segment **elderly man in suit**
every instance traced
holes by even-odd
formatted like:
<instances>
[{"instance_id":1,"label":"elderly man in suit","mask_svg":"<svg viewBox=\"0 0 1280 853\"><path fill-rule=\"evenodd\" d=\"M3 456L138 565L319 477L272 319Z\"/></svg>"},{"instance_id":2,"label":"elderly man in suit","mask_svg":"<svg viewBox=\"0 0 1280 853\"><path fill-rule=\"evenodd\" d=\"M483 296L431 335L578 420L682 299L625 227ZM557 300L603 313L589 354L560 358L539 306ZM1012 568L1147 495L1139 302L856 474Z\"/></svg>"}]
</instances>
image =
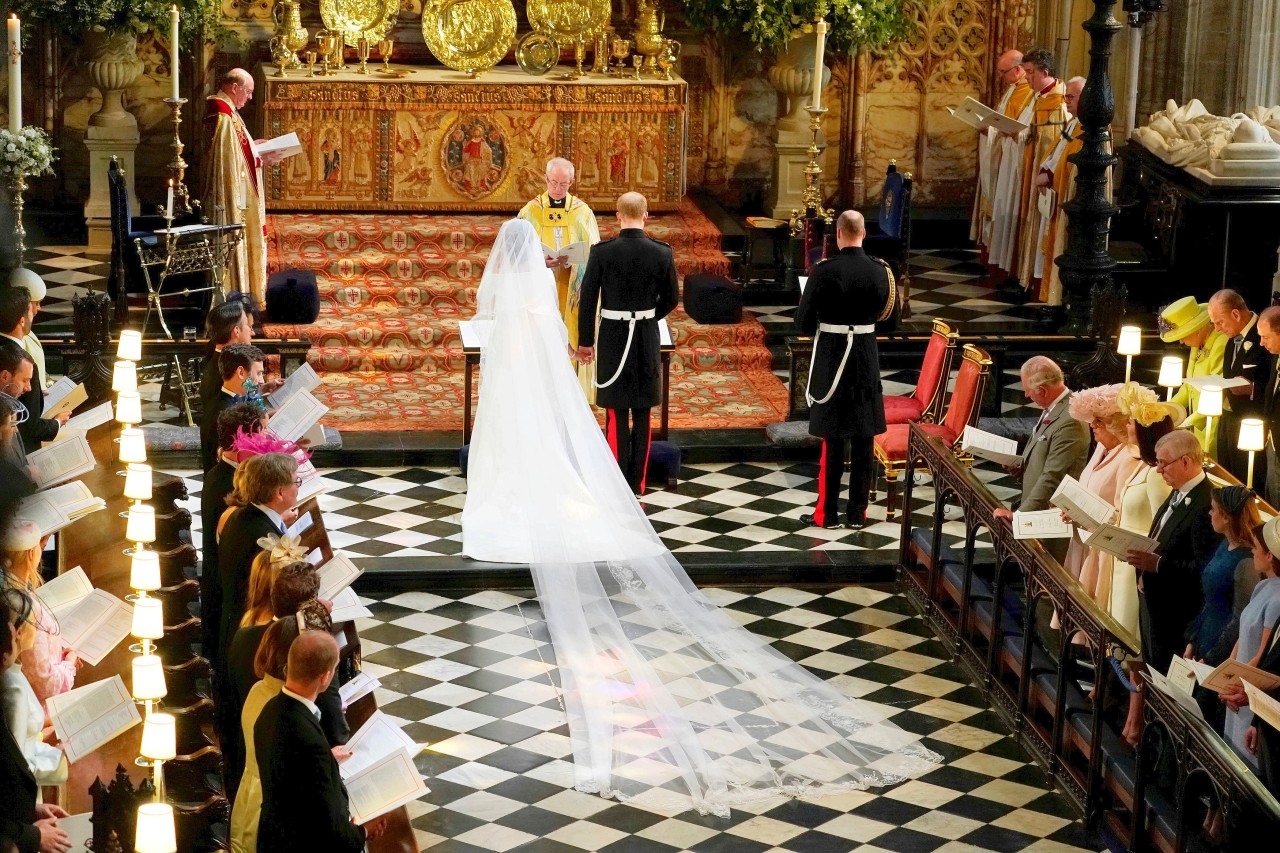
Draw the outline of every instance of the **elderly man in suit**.
<instances>
[{"instance_id":1,"label":"elderly man in suit","mask_svg":"<svg viewBox=\"0 0 1280 853\"><path fill-rule=\"evenodd\" d=\"M1046 510L1050 507L1050 499L1065 476L1079 476L1087 460L1090 447L1089 429L1085 424L1069 416L1070 391L1065 384L1063 372L1054 361L1044 356L1034 356L1024 363L1020 371L1024 394L1035 405L1043 409L1023 449L1021 465L1008 470L1022 479L1022 494L1017 509L1025 512ZM1047 550L1061 561L1065 554L1068 540L1056 539L1044 544ZM995 515L1012 521L1012 512L1006 509L997 509Z\"/></svg>"},{"instance_id":2,"label":"elderly man in suit","mask_svg":"<svg viewBox=\"0 0 1280 853\"><path fill-rule=\"evenodd\" d=\"M339 657L337 643L329 633L315 630L302 633L289 649L285 683L281 693L266 702L252 731L262 787L262 807L259 821L258 850L305 850L358 853L364 850L367 830L351 823L348 795L339 772L338 763L321 728L316 699L332 683ZM378 821L368 828L374 836L384 823Z\"/></svg>"}]
</instances>

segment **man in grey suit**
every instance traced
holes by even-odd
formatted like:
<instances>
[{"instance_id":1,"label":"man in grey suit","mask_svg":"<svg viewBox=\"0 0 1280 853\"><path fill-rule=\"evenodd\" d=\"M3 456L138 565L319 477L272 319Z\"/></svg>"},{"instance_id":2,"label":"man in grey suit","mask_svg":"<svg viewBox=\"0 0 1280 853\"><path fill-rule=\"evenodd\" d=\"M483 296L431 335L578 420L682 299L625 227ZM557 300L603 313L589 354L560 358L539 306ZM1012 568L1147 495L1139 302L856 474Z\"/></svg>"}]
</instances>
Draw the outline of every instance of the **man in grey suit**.
<instances>
[{"instance_id":1,"label":"man in grey suit","mask_svg":"<svg viewBox=\"0 0 1280 853\"><path fill-rule=\"evenodd\" d=\"M1033 356L1022 367L1020 372L1024 393L1031 402L1044 410L1034 427L1023 449L1021 466L1006 470L1021 477L1023 488L1017 508L1025 512L1049 509L1051 497L1065 476L1078 476L1086 463L1090 447L1090 433L1085 424L1070 417L1068 410L1071 391L1066 386L1061 368L1052 360L1044 356ZM1055 539L1041 543L1060 561L1065 555L1068 539ZM1004 508L996 511L997 516L1012 520L1012 513Z\"/></svg>"}]
</instances>

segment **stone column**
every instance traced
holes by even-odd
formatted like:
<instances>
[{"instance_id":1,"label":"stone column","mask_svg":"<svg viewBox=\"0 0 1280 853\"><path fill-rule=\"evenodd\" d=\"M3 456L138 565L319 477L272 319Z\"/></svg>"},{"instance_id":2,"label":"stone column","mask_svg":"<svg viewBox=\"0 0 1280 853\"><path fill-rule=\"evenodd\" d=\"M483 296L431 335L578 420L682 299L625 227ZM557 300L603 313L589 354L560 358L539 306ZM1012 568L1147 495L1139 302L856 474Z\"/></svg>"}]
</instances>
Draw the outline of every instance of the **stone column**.
<instances>
[{"instance_id":1,"label":"stone column","mask_svg":"<svg viewBox=\"0 0 1280 853\"><path fill-rule=\"evenodd\" d=\"M808 116L804 108L811 103L813 88L813 62L816 49L816 35L811 34L793 40L786 53L780 57L769 72L769 81L787 98L788 112L778 121L773 137L776 152L772 185L768 201L771 217L788 220L793 209L804 209L802 198L805 182L804 169L809 160L808 149L812 139ZM831 71L824 64L822 89L831 81ZM825 137L819 131L818 144L820 149L825 149Z\"/></svg>"},{"instance_id":2,"label":"stone column","mask_svg":"<svg viewBox=\"0 0 1280 853\"><path fill-rule=\"evenodd\" d=\"M137 55L136 34L104 34L90 32L84 47L88 60L85 64L89 78L103 94L102 108L89 117L85 143L89 151L90 193L85 208L89 248L98 250L109 249L112 244L110 226L110 198L107 171L112 155L119 159L128 183L132 213L137 214L138 209L134 184L134 160L140 137L136 118L123 107L123 94L142 72L143 66Z\"/></svg>"}]
</instances>

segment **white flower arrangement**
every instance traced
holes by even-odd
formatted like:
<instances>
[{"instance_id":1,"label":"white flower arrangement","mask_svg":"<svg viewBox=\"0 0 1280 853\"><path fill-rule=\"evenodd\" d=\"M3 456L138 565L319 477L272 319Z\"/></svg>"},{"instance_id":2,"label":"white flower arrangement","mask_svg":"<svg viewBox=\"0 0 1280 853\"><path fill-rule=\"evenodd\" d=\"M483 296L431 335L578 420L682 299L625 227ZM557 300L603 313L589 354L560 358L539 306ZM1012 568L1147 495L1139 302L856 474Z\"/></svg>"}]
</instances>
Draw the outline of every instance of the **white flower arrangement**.
<instances>
[{"instance_id":1,"label":"white flower arrangement","mask_svg":"<svg viewBox=\"0 0 1280 853\"><path fill-rule=\"evenodd\" d=\"M0 173L8 177L18 174L28 177L53 174L52 164L56 158L56 151L47 133L41 128L33 126L23 126L16 135L5 129L0 129Z\"/></svg>"}]
</instances>

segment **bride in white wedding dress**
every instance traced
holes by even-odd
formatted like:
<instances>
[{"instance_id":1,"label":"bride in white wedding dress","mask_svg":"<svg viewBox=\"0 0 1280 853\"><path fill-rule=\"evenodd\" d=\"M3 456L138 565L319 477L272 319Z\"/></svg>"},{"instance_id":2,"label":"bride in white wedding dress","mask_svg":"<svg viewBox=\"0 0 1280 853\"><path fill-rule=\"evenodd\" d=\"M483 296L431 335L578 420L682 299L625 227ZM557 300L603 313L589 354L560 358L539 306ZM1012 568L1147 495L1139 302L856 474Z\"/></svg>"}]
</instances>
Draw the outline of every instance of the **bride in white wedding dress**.
<instances>
[{"instance_id":1,"label":"bride in white wedding dress","mask_svg":"<svg viewBox=\"0 0 1280 853\"><path fill-rule=\"evenodd\" d=\"M477 317L489 331L482 353L480 397L470 449L467 496L463 511L463 553L475 559L529 564L554 649L571 736L576 787L671 815L690 808L727 817L730 807L778 794L811 797L896 783L930 769L940 758L886 719L886 708L847 697L735 622L697 590L651 526L617 466L572 369L552 278L531 224L513 219L502 227L486 265L477 298Z\"/></svg>"}]
</instances>

